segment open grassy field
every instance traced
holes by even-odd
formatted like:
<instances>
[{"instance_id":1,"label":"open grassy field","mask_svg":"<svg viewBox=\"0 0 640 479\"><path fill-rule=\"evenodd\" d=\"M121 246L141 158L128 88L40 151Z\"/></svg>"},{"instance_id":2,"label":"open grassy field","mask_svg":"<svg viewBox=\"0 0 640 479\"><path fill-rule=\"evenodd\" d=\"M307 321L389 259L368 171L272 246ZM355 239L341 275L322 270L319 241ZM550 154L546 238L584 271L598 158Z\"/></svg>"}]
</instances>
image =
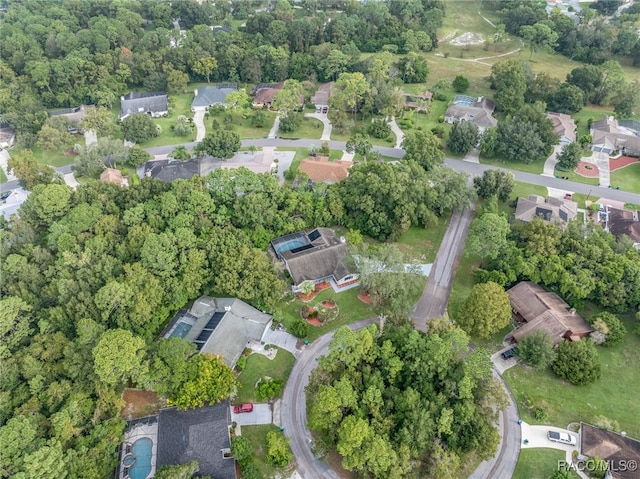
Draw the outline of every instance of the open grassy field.
<instances>
[{"instance_id":1,"label":"open grassy field","mask_svg":"<svg viewBox=\"0 0 640 479\"><path fill-rule=\"evenodd\" d=\"M640 163L635 163L618 170L611 173L611 177L610 179L612 187L620 186L620 189L623 190L637 193L640 192Z\"/></svg>"},{"instance_id":2,"label":"open grassy field","mask_svg":"<svg viewBox=\"0 0 640 479\"><path fill-rule=\"evenodd\" d=\"M448 224L449 215L447 214L438 219L438 224L432 228L426 228L412 227L400 237L397 243L398 248L403 252L406 261L418 263L432 263L435 259L437 253Z\"/></svg>"},{"instance_id":3,"label":"open grassy field","mask_svg":"<svg viewBox=\"0 0 640 479\"><path fill-rule=\"evenodd\" d=\"M384 117L380 115L372 116L366 116L363 118L360 114L355 117L353 129L366 129L371 123L372 119L381 119ZM372 145L377 146L384 146L388 147L394 145L396 140L395 135L391 134L392 141L387 141L387 139L379 139L368 135L368 138ZM338 141L348 141L351 136L351 131L343 132L339 132L333 129L331 133L331 140Z\"/></svg>"},{"instance_id":4,"label":"open grassy field","mask_svg":"<svg viewBox=\"0 0 640 479\"><path fill-rule=\"evenodd\" d=\"M513 475L511 479L548 479L554 472L558 470L558 462L565 459L565 452L559 450L543 448L537 448L533 449L521 449L517 465ZM575 478L579 478L578 474L572 471L570 477Z\"/></svg>"},{"instance_id":5,"label":"open grassy field","mask_svg":"<svg viewBox=\"0 0 640 479\"><path fill-rule=\"evenodd\" d=\"M235 403L240 403L255 402L255 385L261 378L267 376L273 379L282 379L286 382L295 362L295 358L289 351L278 348L275 358L271 360L262 354L254 353L248 357L245 368L237 378L241 385Z\"/></svg>"},{"instance_id":6,"label":"open grassy field","mask_svg":"<svg viewBox=\"0 0 640 479\"><path fill-rule=\"evenodd\" d=\"M6 183L8 180L4 172L4 170L0 169L0 184Z\"/></svg>"},{"instance_id":7,"label":"open grassy field","mask_svg":"<svg viewBox=\"0 0 640 479\"><path fill-rule=\"evenodd\" d=\"M61 151L46 151L36 144L32 148L33 156L38 163L58 167L74 163L75 159L75 155L66 156ZM84 139L78 135L78 143L84 145ZM17 149L12 150L12 154L18 153L20 151Z\"/></svg>"},{"instance_id":8,"label":"open grassy field","mask_svg":"<svg viewBox=\"0 0 640 479\"><path fill-rule=\"evenodd\" d=\"M272 424L267 425L242 426L241 432L242 436L246 437L253 447L253 452L252 456L259 473L258 477L265 478L269 478L274 477L278 470L266 462L267 447L266 438L268 432L273 431L279 432L279 428Z\"/></svg>"},{"instance_id":9,"label":"open grassy field","mask_svg":"<svg viewBox=\"0 0 640 479\"><path fill-rule=\"evenodd\" d=\"M638 323L631 315L621 316L628 332L621 344L610 347L597 347L603 369L601 379L592 384L583 386L574 386L558 378L550 370L536 371L519 365L506 371L504 376L516 400L521 416L524 420L533 424L537 422L532 416L529 408L524 407L525 402L534 407L542 407L549 413L546 423L564 427L571 422L583 421L593 424L601 416L618 422L620 428L628 433L630 437L640 437L640 403L637 399L640 395L640 378L637 373L640 362L640 335L632 332ZM583 317L589 317L591 313L579 310Z\"/></svg>"},{"instance_id":10,"label":"open grassy field","mask_svg":"<svg viewBox=\"0 0 640 479\"><path fill-rule=\"evenodd\" d=\"M243 139L258 139L267 137L275 119L276 113L265 111L268 119L263 127L258 127L252 126L250 117L244 118L242 112L225 111L216 113L210 112L208 116L204 120L207 131L211 131L214 118L222 128L234 131Z\"/></svg>"},{"instance_id":11,"label":"open grassy field","mask_svg":"<svg viewBox=\"0 0 640 479\"><path fill-rule=\"evenodd\" d=\"M321 138L323 130L323 126L322 122L314 118L304 117L302 123L295 131L286 133L281 131L278 132L278 137L288 139L297 139L302 138L319 140Z\"/></svg>"}]
</instances>

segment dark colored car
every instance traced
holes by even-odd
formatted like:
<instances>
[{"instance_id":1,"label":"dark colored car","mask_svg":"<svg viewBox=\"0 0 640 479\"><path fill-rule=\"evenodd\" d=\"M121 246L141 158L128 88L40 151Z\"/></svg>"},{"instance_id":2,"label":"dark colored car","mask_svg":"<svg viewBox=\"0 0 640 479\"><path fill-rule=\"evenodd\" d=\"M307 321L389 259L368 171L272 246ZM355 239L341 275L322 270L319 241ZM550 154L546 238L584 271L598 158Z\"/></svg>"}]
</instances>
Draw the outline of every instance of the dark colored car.
<instances>
[{"instance_id":1,"label":"dark colored car","mask_svg":"<svg viewBox=\"0 0 640 479\"><path fill-rule=\"evenodd\" d=\"M244 403L246 404L236 405L234 407L234 413L239 414L239 413L243 413L252 412L253 410L253 404L249 403Z\"/></svg>"},{"instance_id":2,"label":"dark colored car","mask_svg":"<svg viewBox=\"0 0 640 479\"><path fill-rule=\"evenodd\" d=\"M11 193L12 192L8 191L0 194L0 201L3 201L7 199L11 194Z\"/></svg>"},{"instance_id":3,"label":"dark colored car","mask_svg":"<svg viewBox=\"0 0 640 479\"><path fill-rule=\"evenodd\" d=\"M515 356L516 352L516 348L512 348L510 349L505 351L501 354L502 358L506 360L511 358Z\"/></svg>"}]
</instances>

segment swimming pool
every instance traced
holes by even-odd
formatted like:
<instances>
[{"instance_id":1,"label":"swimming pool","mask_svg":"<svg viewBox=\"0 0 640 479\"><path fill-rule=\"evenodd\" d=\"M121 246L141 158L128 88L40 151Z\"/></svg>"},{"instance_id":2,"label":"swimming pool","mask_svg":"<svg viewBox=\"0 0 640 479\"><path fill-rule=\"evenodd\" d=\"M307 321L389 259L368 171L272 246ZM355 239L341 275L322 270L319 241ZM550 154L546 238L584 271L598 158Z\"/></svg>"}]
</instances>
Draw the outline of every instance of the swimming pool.
<instances>
[{"instance_id":1,"label":"swimming pool","mask_svg":"<svg viewBox=\"0 0 640 479\"><path fill-rule=\"evenodd\" d=\"M129 477L132 479L146 479L152 469L151 465L153 441L147 437L143 437L133 442L131 455L127 455L123 460L123 462L133 455L133 463L129 470ZM130 458L128 462L132 461Z\"/></svg>"},{"instance_id":2,"label":"swimming pool","mask_svg":"<svg viewBox=\"0 0 640 479\"><path fill-rule=\"evenodd\" d=\"M171 334L170 337L174 337L185 338L188 333L192 327L192 325L183 322L179 322L174 329Z\"/></svg>"},{"instance_id":3,"label":"swimming pool","mask_svg":"<svg viewBox=\"0 0 640 479\"><path fill-rule=\"evenodd\" d=\"M278 246L276 251L279 254L285 251L289 251L298 247L308 244L308 242L301 240L297 239L293 239L286 242Z\"/></svg>"},{"instance_id":4,"label":"swimming pool","mask_svg":"<svg viewBox=\"0 0 640 479\"><path fill-rule=\"evenodd\" d=\"M462 100L460 100L453 102L457 105L468 106L472 106L473 104L473 102L466 101Z\"/></svg>"}]
</instances>

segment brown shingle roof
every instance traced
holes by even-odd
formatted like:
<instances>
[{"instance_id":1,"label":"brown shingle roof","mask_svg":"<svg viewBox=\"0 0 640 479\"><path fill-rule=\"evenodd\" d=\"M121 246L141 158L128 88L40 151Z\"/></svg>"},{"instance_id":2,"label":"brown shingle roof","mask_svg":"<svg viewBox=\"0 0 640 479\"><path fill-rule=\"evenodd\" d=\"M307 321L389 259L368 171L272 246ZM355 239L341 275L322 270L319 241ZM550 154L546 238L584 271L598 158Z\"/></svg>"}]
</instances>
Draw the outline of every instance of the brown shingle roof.
<instances>
[{"instance_id":1,"label":"brown shingle roof","mask_svg":"<svg viewBox=\"0 0 640 479\"><path fill-rule=\"evenodd\" d=\"M557 294L545 291L541 286L524 280L507 291L513 310L527 322L513 333L514 340L518 341L532 332L538 330L544 330L553 340L557 344L564 338L576 337L576 339L593 331L589 324L573 310L569 311L569 306Z\"/></svg>"},{"instance_id":2,"label":"brown shingle roof","mask_svg":"<svg viewBox=\"0 0 640 479\"><path fill-rule=\"evenodd\" d=\"M106 168L100 175L100 180L103 182L107 182L112 183L118 185L122 185L124 180L122 173L118 170L111 168Z\"/></svg>"},{"instance_id":3,"label":"brown shingle roof","mask_svg":"<svg viewBox=\"0 0 640 479\"><path fill-rule=\"evenodd\" d=\"M611 431L598 428L581 422L580 435L580 451L582 455L590 457L597 457L610 461L610 471L614 479L640 479L640 470L623 467L623 464L629 464L630 461L636 461L636 464L640 464L640 441Z\"/></svg>"},{"instance_id":4,"label":"brown shingle roof","mask_svg":"<svg viewBox=\"0 0 640 479\"><path fill-rule=\"evenodd\" d=\"M553 112L548 112L547 116L551 121L553 125L554 132L560 136L564 136L574 143L576 140L576 126L575 122L572 117L566 114Z\"/></svg>"},{"instance_id":5,"label":"brown shingle roof","mask_svg":"<svg viewBox=\"0 0 640 479\"><path fill-rule=\"evenodd\" d=\"M328 106L328 101L330 97L333 83L327 83L320 86L313 97L311 97L311 102L316 106Z\"/></svg>"},{"instance_id":6,"label":"brown shingle roof","mask_svg":"<svg viewBox=\"0 0 640 479\"><path fill-rule=\"evenodd\" d=\"M627 235L635 242L640 243L640 212L638 211L621 210L616 208L608 208L608 225L610 232L616 236Z\"/></svg>"},{"instance_id":7,"label":"brown shingle roof","mask_svg":"<svg viewBox=\"0 0 640 479\"><path fill-rule=\"evenodd\" d=\"M308 175L311 180L315 182L336 183L344 180L348 175L348 170L354 164L350 161L329 161L328 157L324 156L310 157L302 161L299 166L299 171Z\"/></svg>"}]
</instances>

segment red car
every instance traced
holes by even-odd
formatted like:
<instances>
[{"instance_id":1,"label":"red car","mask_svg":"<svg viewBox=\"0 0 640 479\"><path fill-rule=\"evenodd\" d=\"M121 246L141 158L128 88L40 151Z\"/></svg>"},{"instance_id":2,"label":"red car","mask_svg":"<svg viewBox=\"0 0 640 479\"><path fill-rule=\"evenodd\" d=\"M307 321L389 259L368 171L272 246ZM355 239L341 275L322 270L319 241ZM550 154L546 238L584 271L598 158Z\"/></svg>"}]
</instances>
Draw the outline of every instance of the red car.
<instances>
[{"instance_id":1,"label":"red car","mask_svg":"<svg viewBox=\"0 0 640 479\"><path fill-rule=\"evenodd\" d=\"M239 414L239 413L243 413L252 412L253 410L253 404L249 403L244 403L246 404L236 405L234 407L234 413Z\"/></svg>"}]
</instances>

